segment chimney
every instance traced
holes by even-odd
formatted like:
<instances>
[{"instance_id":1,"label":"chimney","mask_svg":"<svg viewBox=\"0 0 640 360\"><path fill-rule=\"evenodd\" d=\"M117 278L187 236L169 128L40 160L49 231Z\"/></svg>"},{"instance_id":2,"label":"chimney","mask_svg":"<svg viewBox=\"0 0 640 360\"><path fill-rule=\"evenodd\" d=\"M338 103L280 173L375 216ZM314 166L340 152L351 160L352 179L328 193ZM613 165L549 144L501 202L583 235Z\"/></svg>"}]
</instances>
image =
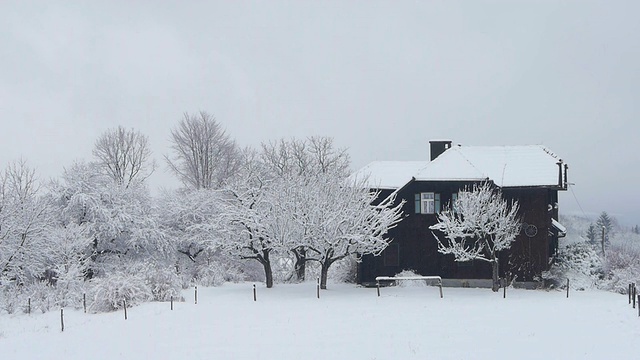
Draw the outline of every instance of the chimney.
<instances>
[{"instance_id":1,"label":"chimney","mask_svg":"<svg viewBox=\"0 0 640 360\"><path fill-rule=\"evenodd\" d=\"M442 154L447 149L451 148L452 142L451 140L431 140L429 141L430 145L430 160L432 161Z\"/></svg>"}]
</instances>

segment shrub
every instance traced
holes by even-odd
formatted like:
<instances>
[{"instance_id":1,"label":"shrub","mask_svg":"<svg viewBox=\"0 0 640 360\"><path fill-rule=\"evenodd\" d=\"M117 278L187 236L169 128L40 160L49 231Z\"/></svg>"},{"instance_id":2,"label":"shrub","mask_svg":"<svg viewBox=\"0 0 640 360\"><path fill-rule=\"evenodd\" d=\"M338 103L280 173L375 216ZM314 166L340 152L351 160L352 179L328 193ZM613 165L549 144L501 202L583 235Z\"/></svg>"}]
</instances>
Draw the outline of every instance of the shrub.
<instances>
[{"instance_id":1,"label":"shrub","mask_svg":"<svg viewBox=\"0 0 640 360\"><path fill-rule=\"evenodd\" d=\"M100 312L113 311L122 308L123 300L126 300L128 306L132 306L153 300L154 296L151 287L146 283L145 274L139 274L133 275L121 272L118 272L104 278L97 278L90 281L90 293L92 301L89 307L92 312Z\"/></svg>"},{"instance_id":2,"label":"shrub","mask_svg":"<svg viewBox=\"0 0 640 360\"><path fill-rule=\"evenodd\" d=\"M168 301L172 298L177 299L181 298L181 280L173 268L161 267L146 264L140 267L145 277L145 282L150 288L154 301Z\"/></svg>"},{"instance_id":3,"label":"shrub","mask_svg":"<svg viewBox=\"0 0 640 360\"><path fill-rule=\"evenodd\" d=\"M566 287L566 279L570 279L570 286L576 289L586 289L596 287L598 280L603 277L601 260L594 248L589 244L585 242L580 242L571 244L560 250L555 262L549 271L542 274L542 277L548 287L555 288L561 288Z\"/></svg>"},{"instance_id":4,"label":"shrub","mask_svg":"<svg viewBox=\"0 0 640 360\"><path fill-rule=\"evenodd\" d=\"M398 280L397 285L401 287L426 287L427 285L425 281L416 281L402 280ZM397 277L412 277L421 276L421 275L412 270L408 269L406 269L395 275Z\"/></svg>"}]
</instances>

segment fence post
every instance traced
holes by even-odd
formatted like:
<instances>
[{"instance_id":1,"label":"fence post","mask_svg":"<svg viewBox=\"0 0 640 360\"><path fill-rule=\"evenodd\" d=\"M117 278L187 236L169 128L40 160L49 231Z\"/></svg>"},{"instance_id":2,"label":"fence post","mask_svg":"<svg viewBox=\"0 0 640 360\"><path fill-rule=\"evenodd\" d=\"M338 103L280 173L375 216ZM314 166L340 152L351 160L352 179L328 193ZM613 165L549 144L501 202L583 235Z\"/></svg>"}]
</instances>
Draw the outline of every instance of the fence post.
<instances>
[{"instance_id":1,"label":"fence post","mask_svg":"<svg viewBox=\"0 0 640 360\"><path fill-rule=\"evenodd\" d=\"M318 276L317 281L317 288L316 286L317 293L317 297L319 300L320 296L320 279Z\"/></svg>"},{"instance_id":2,"label":"fence post","mask_svg":"<svg viewBox=\"0 0 640 360\"><path fill-rule=\"evenodd\" d=\"M443 298L442 280L443 279L440 279L438 285L439 285L440 297L441 298Z\"/></svg>"},{"instance_id":3,"label":"fence post","mask_svg":"<svg viewBox=\"0 0 640 360\"><path fill-rule=\"evenodd\" d=\"M197 304L198 302L198 289L196 284L194 292L194 304Z\"/></svg>"},{"instance_id":4,"label":"fence post","mask_svg":"<svg viewBox=\"0 0 640 360\"><path fill-rule=\"evenodd\" d=\"M64 314L63 309L62 307L60 311L61 319L61 330L63 333L64 329Z\"/></svg>"},{"instance_id":5,"label":"fence post","mask_svg":"<svg viewBox=\"0 0 640 360\"><path fill-rule=\"evenodd\" d=\"M568 278L567 280L567 290L566 297L569 298L570 282Z\"/></svg>"},{"instance_id":6,"label":"fence post","mask_svg":"<svg viewBox=\"0 0 640 360\"><path fill-rule=\"evenodd\" d=\"M257 301L257 293L256 286L257 285L253 284L253 296L254 302Z\"/></svg>"},{"instance_id":7,"label":"fence post","mask_svg":"<svg viewBox=\"0 0 640 360\"><path fill-rule=\"evenodd\" d=\"M507 283L508 283L506 278L504 279L503 294L503 298L507 299L506 298L507 287Z\"/></svg>"},{"instance_id":8,"label":"fence post","mask_svg":"<svg viewBox=\"0 0 640 360\"><path fill-rule=\"evenodd\" d=\"M638 306L638 315L640 318L640 306ZM640 295L636 295L638 296L638 301L640 304Z\"/></svg>"},{"instance_id":9,"label":"fence post","mask_svg":"<svg viewBox=\"0 0 640 360\"><path fill-rule=\"evenodd\" d=\"M379 281L376 281L377 292L377 296L380 297L380 285Z\"/></svg>"},{"instance_id":10,"label":"fence post","mask_svg":"<svg viewBox=\"0 0 640 360\"><path fill-rule=\"evenodd\" d=\"M170 300L171 304L171 310L173 310L173 297L172 295Z\"/></svg>"},{"instance_id":11,"label":"fence post","mask_svg":"<svg viewBox=\"0 0 640 360\"><path fill-rule=\"evenodd\" d=\"M632 305L635 310L636 307L636 298L637 290L635 286L635 283L632 290L633 293L632 298L633 298Z\"/></svg>"},{"instance_id":12,"label":"fence post","mask_svg":"<svg viewBox=\"0 0 640 360\"><path fill-rule=\"evenodd\" d=\"M124 316L125 321L126 320L128 319L127 314L127 310L126 301L127 300L123 299Z\"/></svg>"},{"instance_id":13,"label":"fence post","mask_svg":"<svg viewBox=\"0 0 640 360\"><path fill-rule=\"evenodd\" d=\"M632 290L632 285L633 284L629 283L628 288L628 298L629 304L631 304Z\"/></svg>"},{"instance_id":14,"label":"fence post","mask_svg":"<svg viewBox=\"0 0 640 360\"><path fill-rule=\"evenodd\" d=\"M85 315L87 311L86 302L86 293L83 293L83 308Z\"/></svg>"},{"instance_id":15,"label":"fence post","mask_svg":"<svg viewBox=\"0 0 640 360\"><path fill-rule=\"evenodd\" d=\"M31 299L29 296L28 301L28 306L27 311L28 309L27 313L30 314L31 312Z\"/></svg>"}]
</instances>

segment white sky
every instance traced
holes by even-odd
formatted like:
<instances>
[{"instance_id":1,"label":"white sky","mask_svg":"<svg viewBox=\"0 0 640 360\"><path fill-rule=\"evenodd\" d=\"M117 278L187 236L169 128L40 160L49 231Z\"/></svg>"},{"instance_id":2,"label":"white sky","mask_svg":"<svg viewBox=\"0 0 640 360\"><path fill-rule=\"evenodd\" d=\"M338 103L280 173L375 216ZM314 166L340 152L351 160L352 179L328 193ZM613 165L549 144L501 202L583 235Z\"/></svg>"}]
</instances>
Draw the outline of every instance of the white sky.
<instances>
[{"instance_id":1,"label":"white sky","mask_svg":"<svg viewBox=\"0 0 640 360\"><path fill-rule=\"evenodd\" d=\"M544 144L570 164L569 175L576 197L588 215L606 210L628 225L640 224L638 137L640 133L640 1L320 1L182 2L148 1L32 2L0 1L0 167L22 156L45 178L56 176L75 159L89 159L95 138L105 130L122 124L148 134L158 161L168 152L168 134L184 113L205 110L213 114L242 146L285 137L333 136L339 146L349 147L355 169L375 160L427 160L429 138L447 138L466 145ZM152 187L176 185L163 165L151 180ZM581 212L570 191L561 197L561 212Z\"/></svg>"}]
</instances>

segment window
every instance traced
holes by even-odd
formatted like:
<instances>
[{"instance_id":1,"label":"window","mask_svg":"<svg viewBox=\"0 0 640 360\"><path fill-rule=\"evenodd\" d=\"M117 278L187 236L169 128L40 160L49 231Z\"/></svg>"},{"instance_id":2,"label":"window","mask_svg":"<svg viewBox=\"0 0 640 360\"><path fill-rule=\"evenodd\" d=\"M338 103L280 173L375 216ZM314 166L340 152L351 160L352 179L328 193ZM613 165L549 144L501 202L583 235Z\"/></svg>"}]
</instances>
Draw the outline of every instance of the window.
<instances>
[{"instance_id":1,"label":"window","mask_svg":"<svg viewBox=\"0 0 640 360\"><path fill-rule=\"evenodd\" d=\"M423 214L430 214L439 213L441 208L441 202L440 193L426 192L422 193L415 194L414 203L415 201L415 212Z\"/></svg>"},{"instance_id":2,"label":"window","mask_svg":"<svg viewBox=\"0 0 640 360\"><path fill-rule=\"evenodd\" d=\"M458 198L458 193L452 193L451 198L451 202L450 206L452 211L455 213L457 213L456 204L456 202Z\"/></svg>"}]
</instances>

